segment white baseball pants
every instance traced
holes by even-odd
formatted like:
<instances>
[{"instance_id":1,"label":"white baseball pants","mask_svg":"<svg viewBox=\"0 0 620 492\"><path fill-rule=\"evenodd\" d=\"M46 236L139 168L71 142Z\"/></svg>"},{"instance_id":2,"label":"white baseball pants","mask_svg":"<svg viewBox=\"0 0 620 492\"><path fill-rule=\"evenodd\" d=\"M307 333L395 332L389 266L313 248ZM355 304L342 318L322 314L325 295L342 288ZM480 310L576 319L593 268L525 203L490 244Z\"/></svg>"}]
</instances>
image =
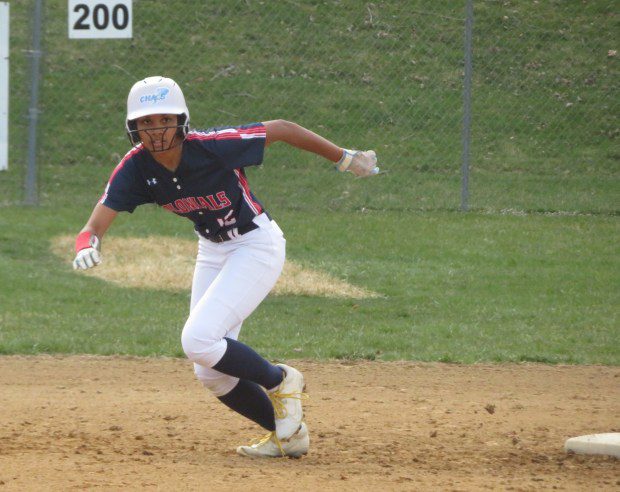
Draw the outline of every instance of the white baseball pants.
<instances>
[{"instance_id":1,"label":"white baseball pants","mask_svg":"<svg viewBox=\"0 0 620 492\"><path fill-rule=\"evenodd\" d=\"M243 322L257 307L272 289L281 273L285 259L285 241L282 231L274 221L270 221L266 214L261 214L253 220L259 227L243 235L222 243L214 243L202 237L199 238L198 252L192 287L190 313L182 333L182 346L187 357L193 362L196 377L217 396L224 396L236 386L239 379L212 369L225 353L227 346L224 336L237 340Z\"/></svg>"}]
</instances>

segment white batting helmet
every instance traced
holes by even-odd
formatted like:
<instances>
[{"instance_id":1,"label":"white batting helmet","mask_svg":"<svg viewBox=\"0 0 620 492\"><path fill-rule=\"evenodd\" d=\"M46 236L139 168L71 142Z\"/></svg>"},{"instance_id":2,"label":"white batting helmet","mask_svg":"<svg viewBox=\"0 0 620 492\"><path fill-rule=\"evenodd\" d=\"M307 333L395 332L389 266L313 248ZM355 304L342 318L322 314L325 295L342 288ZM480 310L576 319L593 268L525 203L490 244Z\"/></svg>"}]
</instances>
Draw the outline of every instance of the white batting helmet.
<instances>
[{"instance_id":1,"label":"white batting helmet","mask_svg":"<svg viewBox=\"0 0 620 492\"><path fill-rule=\"evenodd\" d=\"M184 138L189 128L189 121L190 117L183 93L174 80L160 76L151 76L135 83L129 93L127 100L126 130L132 143L136 144L140 142L137 131L135 119L152 114L175 114L180 116L178 126Z\"/></svg>"}]
</instances>

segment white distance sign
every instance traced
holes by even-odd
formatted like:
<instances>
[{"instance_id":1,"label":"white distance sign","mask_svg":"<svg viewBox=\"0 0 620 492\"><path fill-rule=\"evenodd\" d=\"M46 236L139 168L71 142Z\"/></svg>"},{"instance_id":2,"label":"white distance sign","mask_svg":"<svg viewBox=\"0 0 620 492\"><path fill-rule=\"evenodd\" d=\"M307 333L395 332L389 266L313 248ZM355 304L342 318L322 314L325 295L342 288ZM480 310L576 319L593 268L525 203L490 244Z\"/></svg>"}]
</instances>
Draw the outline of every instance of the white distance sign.
<instances>
[{"instance_id":1,"label":"white distance sign","mask_svg":"<svg viewBox=\"0 0 620 492\"><path fill-rule=\"evenodd\" d=\"M68 30L69 38L76 39L97 39L132 38L132 0L68 0Z\"/></svg>"}]
</instances>

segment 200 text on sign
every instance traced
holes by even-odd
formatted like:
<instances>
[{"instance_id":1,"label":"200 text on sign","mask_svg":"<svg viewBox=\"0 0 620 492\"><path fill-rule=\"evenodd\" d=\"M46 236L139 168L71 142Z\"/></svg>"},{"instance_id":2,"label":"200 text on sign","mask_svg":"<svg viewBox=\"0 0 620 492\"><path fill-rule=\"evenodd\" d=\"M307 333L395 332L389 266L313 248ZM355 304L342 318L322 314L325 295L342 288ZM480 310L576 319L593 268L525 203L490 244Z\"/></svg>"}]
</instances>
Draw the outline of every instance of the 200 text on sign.
<instances>
[{"instance_id":1,"label":"200 text on sign","mask_svg":"<svg viewBox=\"0 0 620 492\"><path fill-rule=\"evenodd\" d=\"M68 0L68 34L71 39L92 39L103 38L108 39L132 37L132 0Z\"/></svg>"}]
</instances>

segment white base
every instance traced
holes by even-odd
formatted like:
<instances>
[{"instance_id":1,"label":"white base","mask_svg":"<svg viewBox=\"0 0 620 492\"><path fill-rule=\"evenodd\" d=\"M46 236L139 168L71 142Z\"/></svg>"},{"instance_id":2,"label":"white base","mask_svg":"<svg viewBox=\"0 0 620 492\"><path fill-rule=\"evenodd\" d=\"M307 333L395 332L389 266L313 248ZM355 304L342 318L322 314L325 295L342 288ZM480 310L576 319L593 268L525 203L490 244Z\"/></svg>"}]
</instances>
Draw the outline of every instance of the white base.
<instances>
[{"instance_id":1,"label":"white base","mask_svg":"<svg viewBox=\"0 0 620 492\"><path fill-rule=\"evenodd\" d=\"M593 454L614 456L620 458L620 433L604 433L600 434L585 435L568 439L565 444L565 451L571 451L580 454Z\"/></svg>"}]
</instances>

